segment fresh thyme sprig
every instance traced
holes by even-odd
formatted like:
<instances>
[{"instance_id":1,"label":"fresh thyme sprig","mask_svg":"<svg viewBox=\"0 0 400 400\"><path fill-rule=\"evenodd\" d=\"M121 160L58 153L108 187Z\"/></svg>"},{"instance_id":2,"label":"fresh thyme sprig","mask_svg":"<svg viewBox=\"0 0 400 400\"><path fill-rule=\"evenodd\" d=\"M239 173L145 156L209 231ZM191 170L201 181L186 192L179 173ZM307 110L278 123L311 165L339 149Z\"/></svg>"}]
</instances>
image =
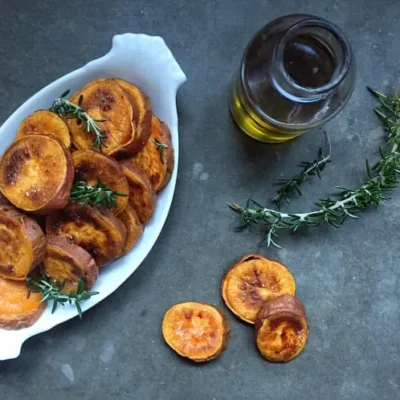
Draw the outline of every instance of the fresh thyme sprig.
<instances>
[{"instance_id":1,"label":"fresh thyme sprig","mask_svg":"<svg viewBox=\"0 0 400 400\"><path fill-rule=\"evenodd\" d=\"M99 177L96 186L91 186L84 182L77 182L72 188L70 196L70 200L73 202L81 202L83 208L88 204L96 206L100 206L107 209L116 208L117 206L116 197L127 197L128 194L118 192L112 190L102 183Z\"/></svg>"},{"instance_id":2,"label":"fresh thyme sprig","mask_svg":"<svg viewBox=\"0 0 400 400\"><path fill-rule=\"evenodd\" d=\"M93 132L95 135L95 139L92 143L91 147L94 148L102 149L102 147L107 147L104 142L106 138L101 129L96 122L105 122L105 119L94 119L87 114L82 108L83 96L79 96L78 104L74 104L66 99L71 90L66 90L60 97L55 100L49 110L56 113L60 116L69 119L76 119L78 125L82 125L82 129L89 133Z\"/></svg>"},{"instance_id":3,"label":"fresh thyme sprig","mask_svg":"<svg viewBox=\"0 0 400 400\"><path fill-rule=\"evenodd\" d=\"M379 148L380 159L372 168L366 160L367 178L359 188L353 189L339 187L338 199L327 198L319 200L316 204L317 210L304 213L284 213L278 210L265 207L251 199L247 203L245 207L234 204L230 205L232 209L240 214L242 225L237 229L243 229L253 224L262 224L267 226L267 233L265 239L268 246L272 245L280 247L275 241L280 231L285 230L297 231L302 226L314 227L326 222L338 228L347 218L358 218L357 214L372 205L378 205L387 199L387 194L399 184L397 176L400 172L400 154L398 150L400 145L400 99L396 93L392 96L386 96L376 90L370 90L378 99L385 112L378 109L374 110L382 120L388 135L388 143L392 146L388 153Z\"/></svg>"},{"instance_id":4,"label":"fresh thyme sprig","mask_svg":"<svg viewBox=\"0 0 400 400\"><path fill-rule=\"evenodd\" d=\"M160 142L156 139L154 139L154 142L156 146L157 150L160 154L160 158L162 162L164 162L164 158L163 156L164 150L168 148L168 145Z\"/></svg>"},{"instance_id":5,"label":"fresh thyme sprig","mask_svg":"<svg viewBox=\"0 0 400 400\"><path fill-rule=\"evenodd\" d=\"M329 137L326 133L328 151L325 155L321 147L319 150L317 159L312 162L302 162L299 166L303 168L301 172L290 179L281 181L282 186L278 189L277 194L273 200L273 201L279 208L285 200L288 204L291 197L296 193L297 193L301 196L300 186L311 176L316 175L321 178L320 174L324 169L327 163L331 162L331 146Z\"/></svg>"},{"instance_id":6,"label":"fresh thyme sprig","mask_svg":"<svg viewBox=\"0 0 400 400\"><path fill-rule=\"evenodd\" d=\"M81 305L83 301L89 300L92 296L100 294L97 292L89 292L85 290L84 283L82 279L79 280L76 290L69 293L62 292L65 286L65 282L59 285L56 280L48 278L44 276L37 280L30 278L28 278L26 282L28 289L28 299L32 291L33 292L42 294L41 302L43 303L48 301L52 301L52 314L56 311L59 305L64 306L67 304L75 305L77 309L79 317L82 318L82 309Z\"/></svg>"}]
</instances>

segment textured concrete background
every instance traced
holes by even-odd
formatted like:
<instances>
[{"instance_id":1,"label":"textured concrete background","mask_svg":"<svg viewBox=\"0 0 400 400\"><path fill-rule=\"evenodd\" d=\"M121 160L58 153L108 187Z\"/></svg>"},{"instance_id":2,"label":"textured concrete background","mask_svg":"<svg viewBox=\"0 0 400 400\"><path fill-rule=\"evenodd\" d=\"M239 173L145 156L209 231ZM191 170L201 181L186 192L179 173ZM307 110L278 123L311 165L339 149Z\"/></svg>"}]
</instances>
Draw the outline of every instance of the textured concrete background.
<instances>
[{"instance_id":1,"label":"textured concrete background","mask_svg":"<svg viewBox=\"0 0 400 400\"><path fill-rule=\"evenodd\" d=\"M324 139L319 129L292 143L276 146L260 145L238 132L231 120L228 109L228 88L245 46L253 33L269 20L293 12L313 13L337 23L347 34L353 44L358 64L358 78L355 92L347 108L326 127L332 138L333 158L321 181L305 186L307 195L293 202L289 208L300 211L309 209L317 198L328 195L335 185L357 185L364 177L364 158L375 158L383 139L381 127L370 109L375 104L364 87L369 85L382 89L400 85L399 41L400 33L400 3L392 0L321 1L244 0L186 1L179 0L113 1L12 1L0 0L0 123L4 120L26 99L48 83L108 51L114 33L141 32L163 36L189 79L179 94L181 156L176 194L169 218L158 242L139 270L115 293L85 315L82 321L74 320L27 341L19 359L0 363L0 400L31 399L188 399L192 400L259 399L398 399L400 382L399 295L399 190L386 205L365 213L359 221L348 221L339 231L327 227L281 237L282 250L258 248L261 233L233 233L237 220L226 204L233 201L244 202L250 194L266 203L274 194L274 179L293 174L299 161L312 159ZM206 301L222 306L219 291L219 282L226 268L245 253L255 251L282 260L294 272L300 297L307 309L311 332L306 350L294 361L286 365L274 365L263 360L255 349L252 329L229 315L232 331L230 346L220 359L207 365L196 366L182 360L163 344L159 325L165 310L173 303L188 300Z\"/></svg>"}]
</instances>

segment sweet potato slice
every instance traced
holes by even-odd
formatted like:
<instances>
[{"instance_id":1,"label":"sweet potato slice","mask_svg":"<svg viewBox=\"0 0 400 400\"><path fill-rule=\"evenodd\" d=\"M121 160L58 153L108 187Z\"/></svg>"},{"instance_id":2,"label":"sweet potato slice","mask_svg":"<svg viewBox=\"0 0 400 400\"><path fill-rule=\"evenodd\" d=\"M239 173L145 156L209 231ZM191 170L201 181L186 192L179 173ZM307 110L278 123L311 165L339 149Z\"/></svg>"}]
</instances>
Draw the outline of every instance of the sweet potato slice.
<instances>
[{"instance_id":1,"label":"sweet potato slice","mask_svg":"<svg viewBox=\"0 0 400 400\"><path fill-rule=\"evenodd\" d=\"M85 285L85 290L90 291L93 287L98 277L98 268L92 256L84 249L72 243L66 237L49 237L47 244L47 253L43 263L43 271L45 275L61 284L65 283L64 290L70 292L76 290L79 280L82 279Z\"/></svg>"},{"instance_id":2,"label":"sweet potato slice","mask_svg":"<svg viewBox=\"0 0 400 400\"><path fill-rule=\"evenodd\" d=\"M130 188L129 195L129 201L137 213L141 222L144 224L153 216L156 202L156 194L146 174L130 160L122 160L120 164L127 179Z\"/></svg>"},{"instance_id":3,"label":"sweet potato slice","mask_svg":"<svg viewBox=\"0 0 400 400\"><path fill-rule=\"evenodd\" d=\"M74 176L74 170L72 158L69 152L61 142L52 137L37 135L28 135L13 143L5 152L0 162L0 190L9 201L20 209L41 214L45 214L53 210L63 208L68 203Z\"/></svg>"},{"instance_id":4,"label":"sweet potato slice","mask_svg":"<svg viewBox=\"0 0 400 400\"><path fill-rule=\"evenodd\" d=\"M164 316L162 324L162 333L165 341L176 353L197 363L210 361L218 357L228 344L230 332L230 326L225 314L215 307L207 304L194 302L185 302L173 306L168 310Z\"/></svg>"},{"instance_id":5,"label":"sweet potato slice","mask_svg":"<svg viewBox=\"0 0 400 400\"><path fill-rule=\"evenodd\" d=\"M277 362L286 362L291 360L297 356L303 349L307 340L309 330L305 311L303 305L296 297L289 295L285 295L266 301L260 309L256 319L256 344L261 354L270 361Z\"/></svg>"},{"instance_id":6,"label":"sweet potato slice","mask_svg":"<svg viewBox=\"0 0 400 400\"><path fill-rule=\"evenodd\" d=\"M63 210L54 213L46 217L46 231L48 235L59 236L64 237L87 251L94 259L98 267L102 267L122 254L125 242L126 234L126 229L123 223L114 216L112 212L88 206L82 207L79 205L72 204Z\"/></svg>"},{"instance_id":7,"label":"sweet potato slice","mask_svg":"<svg viewBox=\"0 0 400 400\"><path fill-rule=\"evenodd\" d=\"M64 120L56 114L47 110L38 110L22 121L17 132L17 140L27 135L38 135L53 136L62 142L67 149L71 146L71 141L68 127Z\"/></svg>"},{"instance_id":8,"label":"sweet potato slice","mask_svg":"<svg viewBox=\"0 0 400 400\"><path fill-rule=\"evenodd\" d=\"M279 296L285 294L295 295L295 282L293 276L286 267L279 262L267 259L260 255L254 254L249 254L244 257L229 270L224 277L221 286L222 296L228 308L237 316L244 321L253 324L260 308L265 301Z\"/></svg>"},{"instance_id":9,"label":"sweet potato slice","mask_svg":"<svg viewBox=\"0 0 400 400\"><path fill-rule=\"evenodd\" d=\"M133 110L127 94L116 82L110 79L99 79L90 83L71 97L70 101L75 104L79 104L79 99L82 95L82 107L89 116L96 120L106 120L97 123L105 137L104 144L101 149L104 154L109 155L117 155L119 151L132 144L132 140L135 136L135 132L132 120L133 118ZM88 133L81 124L77 123L76 119L66 119L71 133L72 141L76 148L83 150L91 149L96 136L93 132Z\"/></svg>"},{"instance_id":10,"label":"sweet potato slice","mask_svg":"<svg viewBox=\"0 0 400 400\"><path fill-rule=\"evenodd\" d=\"M0 328L15 330L28 327L34 324L39 318L46 307L46 303L41 303L42 297L40 293L31 293L28 299L28 291L25 282L18 282L0 278Z\"/></svg>"},{"instance_id":11,"label":"sweet potato slice","mask_svg":"<svg viewBox=\"0 0 400 400\"><path fill-rule=\"evenodd\" d=\"M132 84L122 79L114 79L123 89L127 93L132 105L133 111L133 120L135 131L134 145L129 147L128 152L122 148L119 155L131 155L141 150L146 144L150 136L152 128L152 108L150 98L138 88Z\"/></svg>"},{"instance_id":12,"label":"sweet potato slice","mask_svg":"<svg viewBox=\"0 0 400 400\"><path fill-rule=\"evenodd\" d=\"M92 186L96 186L99 180L110 189L118 193L129 195L129 186L126 178L120 165L112 158L91 150L81 150L73 153L72 155L75 167L75 182L83 181ZM128 197L119 196L115 196L117 207L112 211L116 216L123 211L128 202Z\"/></svg>"},{"instance_id":13,"label":"sweet potato slice","mask_svg":"<svg viewBox=\"0 0 400 400\"><path fill-rule=\"evenodd\" d=\"M143 225L140 220L133 206L129 202L127 206L124 210L118 217L124 224L127 230L127 232L125 244L123 254L128 253L134 246L141 235L143 231Z\"/></svg>"},{"instance_id":14,"label":"sweet potato slice","mask_svg":"<svg viewBox=\"0 0 400 400\"><path fill-rule=\"evenodd\" d=\"M174 154L172 144L171 135L167 125L154 116L152 118L152 130L150 138L144 148L138 153L132 159L147 175L154 189L158 192L164 188L167 185L171 178L174 167Z\"/></svg>"},{"instance_id":15,"label":"sweet potato slice","mask_svg":"<svg viewBox=\"0 0 400 400\"><path fill-rule=\"evenodd\" d=\"M30 272L43 260L46 250L46 239L44 234L40 227L35 220L19 211L12 206L0 205L0 276L4 278L19 280L24 280Z\"/></svg>"}]
</instances>

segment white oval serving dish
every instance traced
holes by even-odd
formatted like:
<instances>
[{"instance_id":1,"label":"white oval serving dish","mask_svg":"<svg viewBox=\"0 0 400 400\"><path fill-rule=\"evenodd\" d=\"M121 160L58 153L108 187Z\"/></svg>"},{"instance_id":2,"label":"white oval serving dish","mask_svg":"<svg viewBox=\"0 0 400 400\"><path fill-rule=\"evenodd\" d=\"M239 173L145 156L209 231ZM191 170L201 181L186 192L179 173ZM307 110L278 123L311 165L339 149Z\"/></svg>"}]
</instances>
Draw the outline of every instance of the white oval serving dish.
<instances>
[{"instance_id":1,"label":"white oval serving dish","mask_svg":"<svg viewBox=\"0 0 400 400\"><path fill-rule=\"evenodd\" d=\"M176 96L178 88L186 81L186 77L162 38L129 33L113 37L111 52L100 58L90 62L83 67L60 78L37 93L16 110L0 128L0 156L13 140L20 122L28 115L36 110L50 107L54 99L60 96L65 90L70 89L73 93L92 80L104 77L117 77L125 79L135 84L146 92L152 102L154 113L170 127L175 154L175 167L171 181L158 197L155 214L146 227L143 234L132 251L122 258L112 263L100 273L94 289L100 293L83 304L83 311L92 307L104 299L118 288L138 267L150 251L157 239L167 218L172 201L177 177L179 140L178 135L178 123L176 105ZM31 327L16 331L0 330L0 361L18 357L21 351L21 347L25 340L35 335L46 331L78 315L74 306L61 307L52 315L49 305L41 318Z\"/></svg>"}]
</instances>

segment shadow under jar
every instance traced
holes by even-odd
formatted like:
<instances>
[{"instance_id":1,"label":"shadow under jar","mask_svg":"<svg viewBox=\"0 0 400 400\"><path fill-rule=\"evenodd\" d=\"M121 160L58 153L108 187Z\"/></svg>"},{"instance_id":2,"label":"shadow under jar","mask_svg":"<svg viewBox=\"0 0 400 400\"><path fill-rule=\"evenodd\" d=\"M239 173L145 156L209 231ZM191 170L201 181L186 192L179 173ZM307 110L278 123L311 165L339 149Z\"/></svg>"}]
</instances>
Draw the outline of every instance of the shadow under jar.
<instances>
[{"instance_id":1,"label":"shadow under jar","mask_svg":"<svg viewBox=\"0 0 400 400\"><path fill-rule=\"evenodd\" d=\"M260 141L272 143L280 143L294 138L313 128L320 126L332 118L343 109L353 92L355 77L355 63L350 44L340 29L326 20L310 15L289 15L273 21L260 30L252 39L244 54L239 72L233 84L230 105L232 115L237 124L246 134Z\"/></svg>"}]
</instances>

